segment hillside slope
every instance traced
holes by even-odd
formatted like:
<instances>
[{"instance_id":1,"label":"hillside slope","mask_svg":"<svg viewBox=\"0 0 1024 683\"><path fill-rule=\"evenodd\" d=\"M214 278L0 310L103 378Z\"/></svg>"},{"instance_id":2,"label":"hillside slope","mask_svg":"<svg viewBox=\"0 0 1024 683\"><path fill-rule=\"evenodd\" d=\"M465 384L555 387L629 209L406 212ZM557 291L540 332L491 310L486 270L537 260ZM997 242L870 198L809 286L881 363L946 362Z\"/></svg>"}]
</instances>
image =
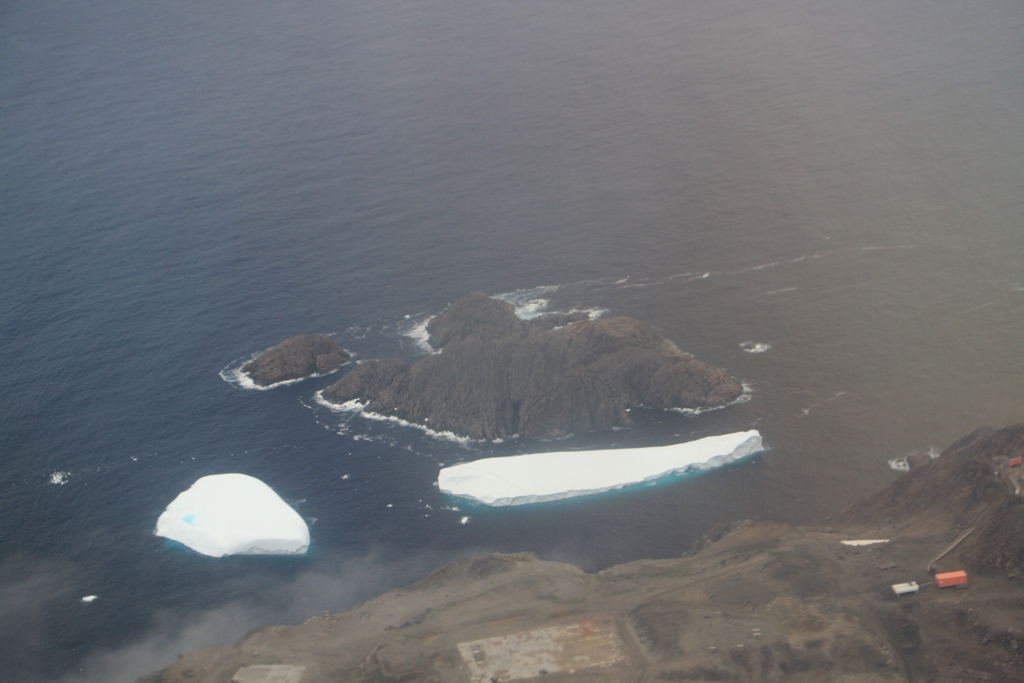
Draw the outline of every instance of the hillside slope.
<instances>
[{"instance_id":1,"label":"hillside slope","mask_svg":"<svg viewBox=\"0 0 1024 683\"><path fill-rule=\"evenodd\" d=\"M393 591L342 614L315 618L296 626L274 626L252 634L235 646L192 652L167 669L142 679L144 683L218 683L274 680L293 683L324 683L328 681L474 683L540 679L547 681L829 681L1024 682L1024 582L1020 577L1024 540L1023 467L1009 467L1008 459L1024 454L1024 424L995 431L978 431L954 445L932 464L904 476L884 490L827 521L828 526L794 528L779 524L742 522L717 529L692 558L632 562L589 575L570 565L542 561L529 554L495 555L449 564L412 586ZM939 570L966 569L972 577L968 589L939 589L930 583L929 563ZM896 598L889 585L910 580L921 584L920 593ZM849 548L842 539L890 539L883 544ZM942 558L935 558L961 536L965 538Z\"/></svg>"}]
</instances>

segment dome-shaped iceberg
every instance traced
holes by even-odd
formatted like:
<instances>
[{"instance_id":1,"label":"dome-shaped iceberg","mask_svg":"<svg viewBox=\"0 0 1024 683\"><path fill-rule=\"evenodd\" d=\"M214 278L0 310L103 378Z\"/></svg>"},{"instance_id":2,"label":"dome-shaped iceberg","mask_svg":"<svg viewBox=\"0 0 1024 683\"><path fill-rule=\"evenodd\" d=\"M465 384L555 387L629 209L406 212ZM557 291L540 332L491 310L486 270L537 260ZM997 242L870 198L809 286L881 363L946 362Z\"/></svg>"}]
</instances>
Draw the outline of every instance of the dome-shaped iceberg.
<instances>
[{"instance_id":1,"label":"dome-shaped iceberg","mask_svg":"<svg viewBox=\"0 0 1024 683\"><path fill-rule=\"evenodd\" d=\"M253 477L237 473L203 476L170 503L157 521L156 535L179 542L200 553L214 557L238 554L302 554L307 551L310 540L308 527L296 511L288 505L265 483Z\"/></svg>"}]
</instances>

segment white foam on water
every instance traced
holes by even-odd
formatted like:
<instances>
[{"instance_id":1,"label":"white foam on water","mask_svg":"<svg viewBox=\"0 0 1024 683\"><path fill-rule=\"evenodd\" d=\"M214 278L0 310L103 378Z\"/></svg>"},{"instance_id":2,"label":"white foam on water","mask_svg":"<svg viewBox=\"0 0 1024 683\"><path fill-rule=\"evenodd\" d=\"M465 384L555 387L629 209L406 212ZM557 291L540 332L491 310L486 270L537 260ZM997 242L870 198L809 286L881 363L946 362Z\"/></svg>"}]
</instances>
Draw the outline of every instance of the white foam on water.
<instances>
[{"instance_id":1,"label":"white foam on water","mask_svg":"<svg viewBox=\"0 0 1024 683\"><path fill-rule=\"evenodd\" d=\"M505 301L513 305L516 315L521 319L527 320L549 312L550 300L543 296L559 289L560 285L549 285L496 294L494 298ZM405 315L407 323L399 332L410 339L425 353L433 354L442 352L430 346L427 325L436 315Z\"/></svg>"},{"instance_id":2,"label":"white foam on water","mask_svg":"<svg viewBox=\"0 0 1024 683\"><path fill-rule=\"evenodd\" d=\"M340 404L331 402L323 397L323 389L314 393L313 398L314 402L321 406L326 408L334 412L361 413L366 405L357 399L353 399L349 401Z\"/></svg>"},{"instance_id":3,"label":"white foam on water","mask_svg":"<svg viewBox=\"0 0 1024 683\"><path fill-rule=\"evenodd\" d=\"M718 406L703 407L694 409L688 408L674 408L668 409L668 412L673 412L688 415L700 415L709 412L723 409L735 405L747 403L752 399L752 395L754 391L752 385L745 383L741 383L743 393L731 402Z\"/></svg>"},{"instance_id":4,"label":"white foam on water","mask_svg":"<svg viewBox=\"0 0 1024 683\"><path fill-rule=\"evenodd\" d=\"M645 278L644 280L621 285L621 289L636 289L657 286L661 286L665 284L665 282Z\"/></svg>"},{"instance_id":5,"label":"white foam on water","mask_svg":"<svg viewBox=\"0 0 1024 683\"><path fill-rule=\"evenodd\" d=\"M67 483L68 479L71 475L71 473L67 471L54 471L49 478L49 483L56 485L63 485Z\"/></svg>"},{"instance_id":6,"label":"white foam on water","mask_svg":"<svg viewBox=\"0 0 1024 683\"><path fill-rule=\"evenodd\" d=\"M809 259L819 259L832 254L832 251L818 254L803 255L783 261L774 261L746 267L731 271L712 271L701 273L689 271L668 276L667 281L681 280L683 284L699 280L707 279L714 275L724 275L731 276L757 272L780 267L790 264L797 264ZM795 287L768 292L769 295L795 290Z\"/></svg>"},{"instance_id":7,"label":"white foam on water","mask_svg":"<svg viewBox=\"0 0 1024 683\"><path fill-rule=\"evenodd\" d=\"M219 376L226 382L240 389L262 391L299 383L311 379L328 376L337 372L343 367L354 361L355 354L345 349L350 355L349 360L343 363L336 369L327 373L318 373L305 377L282 381L266 386L258 385L241 369L271 348L262 351L254 353L240 359L236 359L219 371Z\"/></svg>"},{"instance_id":8,"label":"white foam on water","mask_svg":"<svg viewBox=\"0 0 1024 683\"><path fill-rule=\"evenodd\" d=\"M847 394L845 391L839 391L834 395L820 402L803 409L796 415L799 417L806 417L814 410L832 402Z\"/></svg>"},{"instance_id":9,"label":"white foam on water","mask_svg":"<svg viewBox=\"0 0 1024 683\"><path fill-rule=\"evenodd\" d=\"M440 349L434 349L429 342L429 333L427 330L428 323L436 316L430 315L416 317L414 316L406 316L407 322L405 326L400 330L400 334L412 340L417 347L423 352L429 354L439 353Z\"/></svg>"},{"instance_id":10,"label":"white foam on water","mask_svg":"<svg viewBox=\"0 0 1024 683\"><path fill-rule=\"evenodd\" d=\"M880 246L863 246L859 248L863 251L879 251L892 250L911 249L916 248L917 245L911 244L906 244L904 245Z\"/></svg>"},{"instance_id":11,"label":"white foam on water","mask_svg":"<svg viewBox=\"0 0 1024 683\"><path fill-rule=\"evenodd\" d=\"M699 273L694 273L689 272L671 276L667 279L672 280L680 280L683 285L691 282L705 280L711 277L712 273L711 272Z\"/></svg>"},{"instance_id":12,"label":"white foam on water","mask_svg":"<svg viewBox=\"0 0 1024 683\"><path fill-rule=\"evenodd\" d=\"M441 440L464 445L484 442L468 437L459 435L447 430L434 430L427 426L396 417L372 412L373 411L362 410L360 414L363 418L384 422L389 422L398 426L415 428L434 438Z\"/></svg>"},{"instance_id":13,"label":"white foam on water","mask_svg":"<svg viewBox=\"0 0 1024 683\"><path fill-rule=\"evenodd\" d=\"M755 266L739 271L739 273L748 272L758 271L776 267L783 265L781 262L776 261L773 262L762 264Z\"/></svg>"},{"instance_id":14,"label":"white foam on water","mask_svg":"<svg viewBox=\"0 0 1024 683\"><path fill-rule=\"evenodd\" d=\"M458 435L453 432L445 430L435 430L425 426L396 417L365 410L367 404L363 403L356 399L340 404L333 403L324 398L321 391L314 393L314 402L337 413L345 412L359 414L362 418L383 422L389 422L398 426L415 428L434 438L464 445L472 443L479 443L482 441ZM366 435L355 435L355 440L373 440L373 437Z\"/></svg>"},{"instance_id":15,"label":"white foam on water","mask_svg":"<svg viewBox=\"0 0 1024 683\"><path fill-rule=\"evenodd\" d=\"M744 341L739 344L740 348L747 353L756 354L764 353L772 348L772 344L750 341Z\"/></svg>"},{"instance_id":16,"label":"white foam on water","mask_svg":"<svg viewBox=\"0 0 1024 683\"><path fill-rule=\"evenodd\" d=\"M551 300L545 299L531 299L515 307L516 315L521 319L527 320L538 316L546 312Z\"/></svg>"},{"instance_id":17,"label":"white foam on water","mask_svg":"<svg viewBox=\"0 0 1024 683\"><path fill-rule=\"evenodd\" d=\"M544 311L548 313L569 315L577 313L582 313L586 314L588 320L595 320L609 313L608 309L594 307L585 309L573 308L563 311ZM559 329L557 326L552 329Z\"/></svg>"},{"instance_id":18,"label":"white foam on water","mask_svg":"<svg viewBox=\"0 0 1024 683\"><path fill-rule=\"evenodd\" d=\"M219 371L219 376L225 381L240 389L249 390L266 390L273 387L263 387L258 385L245 373L241 370L244 366L259 356L262 352L256 352L242 359L236 359Z\"/></svg>"},{"instance_id":19,"label":"white foam on water","mask_svg":"<svg viewBox=\"0 0 1024 683\"><path fill-rule=\"evenodd\" d=\"M548 312L550 300L544 296L560 289L560 285L549 285L496 294L494 298L513 304L517 316L521 319L527 320Z\"/></svg>"},{"instance_id":20,"label":"white foam on water","mask_svg":"<svg viewBox=\"0 0 1024 683\"><path fill-rule=\"evenodd\" d=\"M759 431L751 430L700 439L692 442L656 447L555 452L483 459L440 469L437 486L444 493L492 506L510 506L531 504L595 494L653 481L675 474L695 473L721 467L751 456L764 450Z\"/></svg>"},{"instance_id":21,"label":"white foam on water","mask_svg":"<svg viewBox=\"0 0 1024 683\"><path fill-rule=\"evenodd\" d=\"M789 287L765 292L765 296L774 296L779 294L786 293L799 290L798 287L792 286L794 287Z\"/></svg>"}]
</instances>

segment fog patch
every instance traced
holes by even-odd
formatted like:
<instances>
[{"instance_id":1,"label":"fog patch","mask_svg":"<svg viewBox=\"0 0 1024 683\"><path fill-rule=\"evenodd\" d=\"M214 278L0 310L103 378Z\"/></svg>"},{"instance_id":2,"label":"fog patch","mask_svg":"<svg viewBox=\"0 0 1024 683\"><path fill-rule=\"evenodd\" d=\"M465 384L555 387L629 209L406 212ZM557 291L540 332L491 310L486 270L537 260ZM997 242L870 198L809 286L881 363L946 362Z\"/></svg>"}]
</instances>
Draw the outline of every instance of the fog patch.
<instances>
[{"instance_id":1,"label":"fog patch","mask_svg":"<svg viewBox=\"0 0 1024 683\"><path fill-rule=\"evenodd\" d=\"M251 589L251 597L236 600L209 610L185 613L169 610L156 612L153 625L141 639L113 649L94 652L81 661L77 671L60 678L58 683L133 683L142 677L172 664L183 654L203 648L235 644L252 630L275 624L296 624L326 612L344 611L387 590L414 582L442 563L439 558L424 556L412 559L390 560L371 555L362 558L339 561L334 567L320 568L299 575L288 581L268 587L261 577L240 581ZM243 586L232 586L229 592L238 594Z\"/></svg>"},{"instance_id":2,"label":"fog patch","mask_svg":"<svg viewBox=\"0 0 1024 683\"><path fill-rule=\"evenodd\" d=\"M51 626L50 619L54 603L68 599L72 592L70 573L54 563L33 561L15 556L0 563L0 657L4 680L40 680L42 654L47 646Z\"/></svg>"}]
</instances>

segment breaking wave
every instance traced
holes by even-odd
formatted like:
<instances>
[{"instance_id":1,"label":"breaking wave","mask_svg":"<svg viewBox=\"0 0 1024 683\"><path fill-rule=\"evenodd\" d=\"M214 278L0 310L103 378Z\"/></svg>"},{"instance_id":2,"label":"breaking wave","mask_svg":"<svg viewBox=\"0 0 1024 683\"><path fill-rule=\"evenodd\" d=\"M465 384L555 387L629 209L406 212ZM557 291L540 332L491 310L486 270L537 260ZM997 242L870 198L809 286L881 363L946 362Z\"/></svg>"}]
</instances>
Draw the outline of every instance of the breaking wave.
<instances>
[{"instance_id":1,"label":"breaking wave","mask_svg":"<svg viewBox=\"0 0 1024 683\"><path fill-rule=\"evenodd\" d=\"M459 435L447 430L434 430L429 427L400 418L381 414L366 410L366 404L354 399L341 404L333 403L324 398L321 391L314 393L314 401L319 405L337 413L348 413L352 415L357 415L366 419L394 424L399 426L415 428L436 439L447 441L464 445L475 443L483 443L483 441Z\"/></svg>"},{"instance_id":2,"label":"breaking wave","mask_svg":"<svg viewBox=\"0 0 1024 683\"><path fill-rule=\"evenodd\" d=\"M305 377L278 382L267 386L257 385L243 369L246 365L273 347L268 348L233 361L218 372L219 376L226 382L240 389L262 391L302 382L308 380L331 375L355 360L356 354L347 348L346 350L350 355L349 361L341 364L337 369L327 373L318 373Z\"/></svg>"},{"instance_id":3,"label":"breaking wave","mask_svg":"<svg viewBox=\"0 0 1024 683\"><path fill-rule=\"evenodd\" d=\"M771 344L751 341L744 341L739 344L739 347L744 351L751 354L758 354L766 352L772 348Z\"/></svg>"}]
</instances>

